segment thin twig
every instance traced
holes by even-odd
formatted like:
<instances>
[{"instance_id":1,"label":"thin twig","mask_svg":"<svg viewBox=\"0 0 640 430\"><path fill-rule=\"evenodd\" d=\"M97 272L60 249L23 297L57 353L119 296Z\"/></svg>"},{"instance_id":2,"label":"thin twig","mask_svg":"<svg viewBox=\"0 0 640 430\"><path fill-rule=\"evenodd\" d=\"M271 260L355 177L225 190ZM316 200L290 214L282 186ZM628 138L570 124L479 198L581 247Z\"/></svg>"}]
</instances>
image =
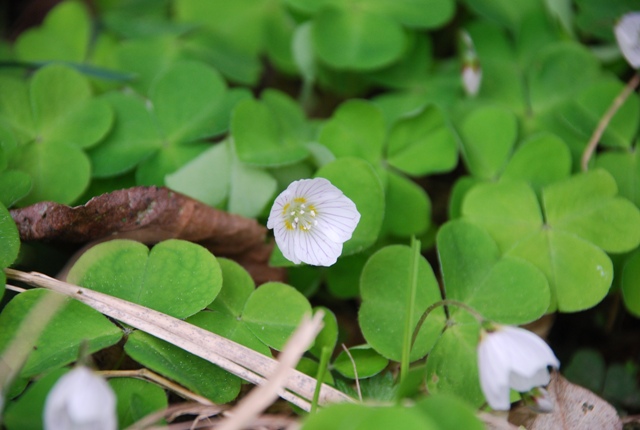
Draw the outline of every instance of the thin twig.
<instances>
[{"instance_id":1,"label":"thin twig","mask_svg":"<svg viewBox=\"0 0 640 430\"><path fill-rule=\"evenodd\" d=\"M255 388L246 396L227 414L228 418L220 424L220 430L236 430L244 428L256 418L277 399L279 393L283 388L290 373L321 330L324 312L320 310L311 318L306 316L287 342L279 357L278 363L273 374L268 376L267 383Z\"/></svg>"},{"instance_id":2,"label":"thin twig","mask_svg":"<svg viewBox=\"0 0 640 430\"><path fill-rule=\"evenodd\" d=\"M5 284L5 288L8 290L9 290L20 293L27 291L27 289L26 289L8 284Z\"/></svg>"},{"instance_id":3,"label":"thin twig","mask_svg":"<svg viewBox=\"0 0 640 430\"><path fill-rule=\"evenodd\" d=\"M99 371L98 373L108 378L129 377L151 381L175 393L188 400L194 401L203 405L210 406L215 405L212 401L202 396L198 395L171 381L145 368L133 370L115 370Z\"/></svg>"},{"instance_id":4,"label":"thin twig","mask_svg":"<svg viewBox=\"0 0 640 430\"><path fill-rule=\"evenodd\" d=\"M582 171L587 172L589 162L603 134L611 120L616 113L630 95L637 87L640 83L640 73L635 73L618 96L614 99L612 103L600 120L589 141L582 155L581 164Z\"/></svg>"},{"instance_id":5,"label":"thin twig","mask_svg":"<svg viewBox=\"0 0 640 430\"><path fill-rule=\"evenodd\" d=\"M357 367L354 359L348 348L343 344L341 344L342 347L345 352L349 358L351 362L353 368L355 380L356 388L360 402L364 401L363 400L358 376Z\"/></svg>"}]
</instances>

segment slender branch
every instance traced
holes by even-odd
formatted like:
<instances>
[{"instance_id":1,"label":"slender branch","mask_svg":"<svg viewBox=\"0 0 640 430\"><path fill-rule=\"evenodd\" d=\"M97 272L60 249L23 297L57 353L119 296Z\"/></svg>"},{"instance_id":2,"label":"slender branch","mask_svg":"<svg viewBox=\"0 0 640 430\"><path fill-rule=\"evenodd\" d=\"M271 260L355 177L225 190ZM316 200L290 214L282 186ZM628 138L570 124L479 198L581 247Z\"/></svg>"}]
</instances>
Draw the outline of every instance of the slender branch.
<instances>
[{"instance_id":1,"label":"slender branch","mask_svg":"<svg viewBox=\"0 0 640 430\"><path fill-rule=\"evenodd\" d=\"M198 395L171 381L145 368L133 370L116 370L98 371L98 373L108 378L129 377L151 381L169 390L174 392L187 400L191 400L206 406L211 406L215 405L212 401L202 396Z\"/></svg>"},{"instance_id":2,"label":"slender branch","mask_svg":"<svg viewBox=\"0 0 640 430\"><path fill-rule=\"evenodd\" d=\"M441 301L436 302L431 305L425 310L417 324L413 333L411 345L412 347L416 340L419 332L423 325L425 321L431 312L439 307L452 305L460 308L465 310L475 318L479 323L483 323L485 319L480 313L473 308L466 304L456 300L446 299Z\"/></svg>"},{"instance_id":3,"label":"slender branch","mask_svg":"<svg viewBox=\"0 0 640 430\"><path fill-rule=\"evenodd\" d=\"M356 388L360 402L363 400L357 371L357 367L354 359L348 348L343 344L341 344L342 348L345 352L349 358L351 362L353 368L356 387Z\"/></svg>"},{"instance_id":4,"label":"slender branch","mask_svg":"<svg viewBox=\"0 0 640 430\"><path fill-rule=\"evenodd\" d=\"M640 83L640 73L635 73L618 96L614 99L612 103L600 120L589 141L582 155L581 164L582 171L586 172L588 169L588 164L605 130L613 117L633 91L634 91Z\"/></svg>"}]
</instances>

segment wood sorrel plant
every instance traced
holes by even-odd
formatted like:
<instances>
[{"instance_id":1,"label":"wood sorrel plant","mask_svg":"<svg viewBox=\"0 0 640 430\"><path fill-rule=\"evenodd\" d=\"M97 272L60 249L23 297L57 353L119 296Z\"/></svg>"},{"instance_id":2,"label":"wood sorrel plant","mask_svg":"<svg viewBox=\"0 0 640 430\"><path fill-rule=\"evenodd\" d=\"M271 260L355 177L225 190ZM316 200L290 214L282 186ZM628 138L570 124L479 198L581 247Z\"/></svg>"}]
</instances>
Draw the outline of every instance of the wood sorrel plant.
<instances>
[{"instance_id":1,"label":"wood sorrel plant","mask_svg":"<svg viewBox=\"0 0 640 430\"><path fill-rule=\"evenodd\" d=\"M46 396L75 362L84 344L117 397L118 425L123 428L178 401L169 392L202 405L188 412L213 416L210 403L226 404L239 398L243 380L262 385L271 374L276 356L305 315L322 309L324 328L279 393L302 410L313 410L303 428L343 428L346 418L363 428L483 428L477 411L509 408L517 399L547 410L551 402L537 386L548 382L546 365L559 366L548 354L524 370L505 361L514 372L495 376L478 362L479 341L486 328L527 324L553 314L584 312L589 317L611 302L622 305L610 314L640 316L640 174L636 143L640 121L637 14L627 0L521 1L516 8L510 2L461 0L373 0L95 1L64 0L34 23L0 45L0 294L0 415L7 430L41 427ZM640 411L637 385L625 393L611 392L612 381L589 387L629 413ZM491 341L480 357L505 356L541 342L527 333L514 342ZM573 349L560 339L567 323L559 317L551 342L570 377ZM557 401L560 378L555 372L548 391L557 413L570 413L570 405ZM101 242L75 259L62 241ZM67 284L21 270L61 274ZM102 193L111 193L75 210L54 204L82 205ZM321 196L311 195L305 184L320 184ZM632 382L632 365L619 378ZM138 186L169 187L161 200L157 189Z\"/></svg>"}]
</instances>

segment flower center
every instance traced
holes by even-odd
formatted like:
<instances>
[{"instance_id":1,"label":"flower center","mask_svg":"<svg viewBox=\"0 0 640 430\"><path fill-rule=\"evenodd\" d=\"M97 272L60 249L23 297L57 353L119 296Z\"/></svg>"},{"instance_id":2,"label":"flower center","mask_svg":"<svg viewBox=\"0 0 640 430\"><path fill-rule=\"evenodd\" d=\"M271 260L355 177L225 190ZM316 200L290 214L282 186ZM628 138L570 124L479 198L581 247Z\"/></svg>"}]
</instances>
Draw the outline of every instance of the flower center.
<instances>
[{"instance_id":1,"label":"flower center","mask_svg":"<svg viewBox=\"0 0 640 430\"><path fill-rule=\"evenodd\" d=\"M282 212L282 216L284 220L285 226L288 230L294 230L298 229L302 231L309 231L314 226L318 224L316 219L317 213L315 207L311 204L307 203L306 199L302 197L297 197L290 202L284 205Z\"/></svg>"}]
</instances>

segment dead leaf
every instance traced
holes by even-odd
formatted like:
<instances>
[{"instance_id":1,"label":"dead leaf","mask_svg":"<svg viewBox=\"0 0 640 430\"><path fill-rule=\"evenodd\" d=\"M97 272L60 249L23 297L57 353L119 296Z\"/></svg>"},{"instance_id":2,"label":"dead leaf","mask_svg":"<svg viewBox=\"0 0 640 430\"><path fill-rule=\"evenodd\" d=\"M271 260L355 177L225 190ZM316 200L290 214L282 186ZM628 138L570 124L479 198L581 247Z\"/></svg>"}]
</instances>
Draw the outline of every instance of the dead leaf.
<instances>
[{"instance_id":1,"label":"dead leaf","mask_svg":"<svg viewBox=\"0 0 640 430\"><path fill-rule=\"evenodd\" d=\"M511 423L524 426L530 430L617 430L622 429L622 424L614 407L592 392L580 386L571 383L557 372L553 372L550 383L547 389L555 404L553 412L546 414L538 414L530 410L525 406L521 406L511 411L510 418Z\"/></svg>"},{"instance_id":2,"label":"dead leaf","mask_svg":"<svg viewBox=\"0 0 640 430\"><path fill-rule=\"evenodd\" d=\"M283 269L269 267L268 262L274 244L266 242L266 228L254 220L222 211L164 187L134 187L97 196L82 206L71 207L52 202L40 202L24 208L10 210L18 229L22 241L57 241L79 243L124 238L133 239L150 245L167 239L174 238L195 242L209 249L214 255L231 258L244 266L251 274L258 284L269 281L281 281L285 278Z\"/></svg>"}]
</instances>

